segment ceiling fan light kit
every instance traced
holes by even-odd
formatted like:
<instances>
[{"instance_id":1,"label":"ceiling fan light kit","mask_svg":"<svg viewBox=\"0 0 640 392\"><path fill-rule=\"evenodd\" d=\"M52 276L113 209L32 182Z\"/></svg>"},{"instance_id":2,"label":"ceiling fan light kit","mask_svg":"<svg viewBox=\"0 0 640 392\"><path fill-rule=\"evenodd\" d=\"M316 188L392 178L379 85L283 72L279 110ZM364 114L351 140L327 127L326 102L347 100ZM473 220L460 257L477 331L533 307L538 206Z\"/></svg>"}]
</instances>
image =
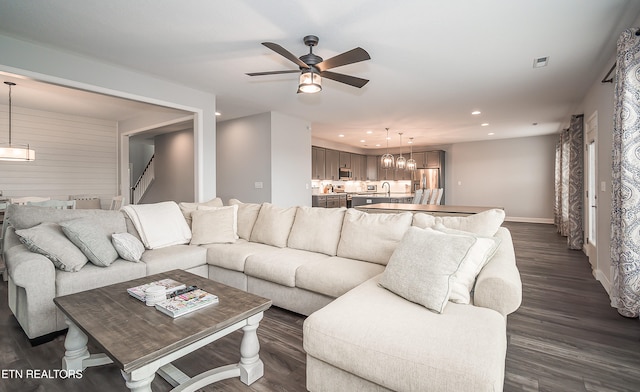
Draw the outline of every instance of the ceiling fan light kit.
<instances>
[{"instance_id":1,"label":"ceiling fan light kit","mask_svg":"<svg viewBox=\"0 0 640 392\"><path fill-rule=\"evenodd\" d=\"M312 35L308 35L303 38L304 44L309 47L309 53L299 57L297 57L281 46L275 43L269 42L264 42L261 44L284 57L298 66L300 70L289 70L275 71L251 73L247 73L248 76L259 76L290 73L300 73L298 91L298 93L315 93L322 90L322 78L326 78L355 87L360 88L367 84L369 80L329 71L330 69L367 60L371 59L369 55L364 49L358 47L333 57L327 60L313 53L313 47L317 45L319 41L319 37Z\"/></svg>"},{"instance_id":2,"label":"ceiling fan light kit","mask_svg":"<svg viewBox=\"0 0 640 392\"><path fill-rule=\"evenodd\" d=\"M15 83L6 81L4 83L9 86L9 128L8 126L9 136L8 143L4 143L0 144L0 160L7 161L35 161L35 151L30 148L29 144L16 144L12 143L12 107L11 88L16 85Z\"/></svg>"}]
</instances>

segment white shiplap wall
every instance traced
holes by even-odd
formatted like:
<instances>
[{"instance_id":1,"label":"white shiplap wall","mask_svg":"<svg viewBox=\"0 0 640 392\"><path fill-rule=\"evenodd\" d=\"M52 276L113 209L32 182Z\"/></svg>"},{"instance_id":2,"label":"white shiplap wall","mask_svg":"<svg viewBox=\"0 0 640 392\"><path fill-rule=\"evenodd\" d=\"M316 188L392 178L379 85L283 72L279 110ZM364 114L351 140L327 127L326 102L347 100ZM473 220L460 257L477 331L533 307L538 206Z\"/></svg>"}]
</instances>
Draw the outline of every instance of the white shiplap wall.
<instances>
[{"instance_id":1,"label":"white shiplap wall","mask_svg":"<svg viewBox=\"0 0 640 392\"><path fill-rule=\"evenodd\" d=\"M36 160L32 162L14 162L0 161L0 188L5 198L27 196L45 196L66 201L71 194L90 194L100 197L103 208L109 206L111 198L117 194L117 122L16 107L14 103L12 110L12 143L29 143L36 153ZM8 143L8 106L0 104L0 143Z\"/></svg>"}]
</instances>

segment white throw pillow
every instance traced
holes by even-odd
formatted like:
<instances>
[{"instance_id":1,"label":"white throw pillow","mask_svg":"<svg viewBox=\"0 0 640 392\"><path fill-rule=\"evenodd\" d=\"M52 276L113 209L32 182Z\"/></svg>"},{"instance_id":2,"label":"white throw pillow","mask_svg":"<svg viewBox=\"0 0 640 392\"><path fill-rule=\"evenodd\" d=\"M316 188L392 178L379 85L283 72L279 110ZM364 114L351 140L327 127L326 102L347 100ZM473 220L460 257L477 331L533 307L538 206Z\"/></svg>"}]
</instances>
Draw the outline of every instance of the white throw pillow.
<instances>
[{"instance_id":1,"label":"white throw pillow","mask_svg":"<svg viewBox=\"0 0 640 392\"><path fill-rule=\"evenodd\" d=\"M440 223L448 228L474 233L482 236L493 237L504 221L505 217L505 212L501 209L492 209L464 217L446 216L436 217L436 223Z\"/></svg>"},{"instance_id":2,"label":"white throw pillow","mask_svg":"<svg viewBox=\"0 0 640 392\"><path fill-rule=\"evenodd\" d=\"M336 256L377 263L386 265L393 252L412 222L412 212L386 214L382 213L368 213L349 208L345 215Z\"/></svg>"},{"instance_id":3,"label":"white throw pillow","mask_svg":"<svg viewBox=\"0 0 640 392\"><path fill-rule=\"evenodd\" d=\"M215 207L201 207L191 213L192 219L192 236L190 244L194 245L198 245L216 243L233 243L237 238L237 206Z\"/></svg>"},{"instance_id":4,"label":"white throw pillow","mask_svg":"<svg viewBox=\"0 0 640 392\"><path fill-rule=\"evenodd\" d=\"M237 231L239 237L248 241L250 240L251 234L261 208L261 204L249 203L243 203L236 199L229 199L229 205L238 205L238 227Z\"/></svg>"},{"instance_id":5,"label":"white throw pillow","mask_svg":"<svg viewBox=\"0 0 640 392\"><path fill-rule=\"evenodd\" d=\"M332 256L336 255L346 208L325 208L300 206L297 210L294 222L288 240L288 247L291 248L326 254Z\"/></svg>"},{"instance_id":6,"label":"white throw pillow","mask_svg":"<svg viewBox=\"0 0 640 392\"><path fill-rule=\"evenodd\" d=\"M221 198L215 198L206 202L196 203L182 202L178 204L183 215L189 226L191 228L192 220L191 213L199 208L197 206L221 207L223 206L223 202Z\"/></svg>"},{"instance_id":7,"label":"white throw pillow","mask_svg":"<svg viewBox=\"0 0 640 392\"><path fill-rule=\"evenodd\" d=\"M287 247L287 242L296 213L297 207L281 208L275 206L269 203L263 203L252 231L250 239L251 242L257 242L282 248Z\"/></svg>"},{"instance_id":8,"label":"white throw pillow","mask_svg":"<svg viewBox=\"0 0 640 392\"><path fill-rule=\"evenodd\" d=\"M488 261L495 253L500 243L500 239L495 237L485 237L477 235L473 233L452 229L448 229L441 224L437 224L433 229L447 234L472 237L477 240L469 250L460 267L453 276L452 285L449 301L456 303L466 304L470 304L470 293L472 290L477 276Z\"/></svg>"},{"instance_id":9,"label":"white throw pillow","mask_svg":"<svg viewBox=\"0 0 640 392\"><path fill-rule=\"evenodd\" d=\"M124 260L135 262L140 262L145 249L144 244L135 236L127 232L122 233L116 233L112 234L112 243L118 254Z\"/></svg>"},{"instance_id":10,"label":"white throw pillow","mask_svg":"<svg viewBox=\"0 0 640 392\"><path fill-rule=\"evenodd\" d=\"M415 213L413 217L412 227L413 226L415 226L421 228L433 228L436 224L436 217L433 215L425 213Z\"/></svg>"},{"instance_id":11,"label":"white throw pillow","mask_svg":"<svg viewBox=\"0 0 640 392\"><path fill-rule=\"evenodd\" d=\"M382 274L379 283L383 287L410 301L420 304L438 313L443 311L448 301L452 288L453 277L460 267L467 253L477 240L470 236L450 235L428 228L410 227L393 253L385 270Z\"/></svg>"}]
</instances>

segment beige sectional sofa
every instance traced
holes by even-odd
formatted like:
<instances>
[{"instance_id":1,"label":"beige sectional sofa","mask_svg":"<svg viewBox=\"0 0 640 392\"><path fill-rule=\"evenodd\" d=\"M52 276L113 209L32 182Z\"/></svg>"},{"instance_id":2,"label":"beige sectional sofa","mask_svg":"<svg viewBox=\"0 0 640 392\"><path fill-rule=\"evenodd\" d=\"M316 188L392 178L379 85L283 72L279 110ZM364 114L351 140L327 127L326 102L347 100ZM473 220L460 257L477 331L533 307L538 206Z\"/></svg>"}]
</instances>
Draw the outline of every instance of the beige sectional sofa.
<instances>
[{"instance_id":1,"label":"beige sectional sofa","mask_svg":"<svg viewBox=\"0 0 640 392\"><path fill-rule=\"evenodd\" d=\"M28 251L14 231L34 227L45 222L59 223L78 218L94 219L98 228L108 234L128 232L139 238L139 234L124 212L92 210L56 210L30 206L10 206L6 216L11 225L6 233L4 250L9 278L9 306L29 338L35 338L65 328L64 319L51 300L55 297L178 268L272 299L274 305L308 316L304 326L304 347L307 353L307 388L312 391L365 390L502 390L506 344L506 315L516 310L521 302L521 286L509 231L499 227L505 215L499 210L466 218L437 218L424 214L369 214L355 210L302 207L279 208L270 204L245 204L231 199L234 210L233 232L238 238L228 241L219 225L212 224L207 212L223 204L217 201L200 204L182 204L182 211L198 245L177 245L145 250L139 263L117 258L107 268L88 263L76 272L62 271L43 255ZM437 224L498 239L495 252L477 276L470 304L447 303L442 313L437 313L397 295L378 284L403 237L411 227L429 228Z\"/></svg>"}]
</instances>

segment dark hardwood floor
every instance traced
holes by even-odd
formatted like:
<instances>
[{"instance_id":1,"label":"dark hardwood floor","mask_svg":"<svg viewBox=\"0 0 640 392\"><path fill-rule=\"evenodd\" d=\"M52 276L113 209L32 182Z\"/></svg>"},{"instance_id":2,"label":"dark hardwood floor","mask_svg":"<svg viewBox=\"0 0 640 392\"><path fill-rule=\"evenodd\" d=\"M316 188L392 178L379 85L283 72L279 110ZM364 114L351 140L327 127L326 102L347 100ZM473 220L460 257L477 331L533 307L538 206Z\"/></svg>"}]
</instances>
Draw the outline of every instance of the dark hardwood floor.
<instances>
[{"instance_id":1,"label":"dark hardwood floor","mask_svg":"<svg viewBox=\"0 0 640 392\"><path fill-rule=\"evenodd\" d=\"M513 235L518 264L523 282L523 303L520 309L508 318L509 343L506 364L505 391L640 391L640 320L622 318L610 305L606 292L592 276L588 261L582 252L565 249L565 239L557 235L554 226L541 224L506 223ZM7 285L0 283L0 391L90 391L95 392L128 391L118 370L113 364L85 370L82 379L10 378L17 371L59 369L64 349L64 335L32 348L7 306ZM234 378L202 389L208 391L305 391L305 355L302 349L302 316L276 308L267 311L258 331L261 345L260 355L265 364L265 376L249 387ZM236 332L176 362L177 366L191 376L213 367L238 361L241 332ZM168 391L172 387L157 376L152 385L153 391Z\"/></svg>"}]
</instances>

